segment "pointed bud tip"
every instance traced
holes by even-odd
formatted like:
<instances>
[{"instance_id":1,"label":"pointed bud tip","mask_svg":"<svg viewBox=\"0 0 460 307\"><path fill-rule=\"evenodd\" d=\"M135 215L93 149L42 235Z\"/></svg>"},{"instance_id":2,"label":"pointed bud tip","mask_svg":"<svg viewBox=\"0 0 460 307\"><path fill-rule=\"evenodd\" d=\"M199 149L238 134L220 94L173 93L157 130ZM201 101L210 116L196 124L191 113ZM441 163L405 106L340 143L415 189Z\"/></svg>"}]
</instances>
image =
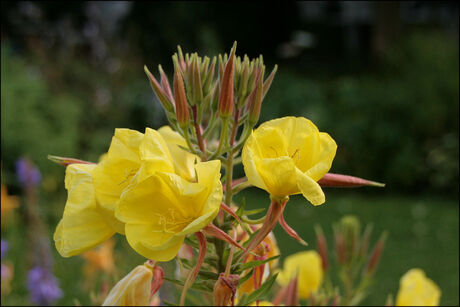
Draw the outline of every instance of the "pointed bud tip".
<instances>
[{"instance_id":1,"label":"pointed bud tip","mask_svg":"<svg viewBox=\"0 0 460 307\"><path fill-rule=\"evenodd\" d=\"M382 188L386 186L386 184L384 183L382 183L371 181L369 182L369 186L382 187Z\"/></svg>"}]
</instances>

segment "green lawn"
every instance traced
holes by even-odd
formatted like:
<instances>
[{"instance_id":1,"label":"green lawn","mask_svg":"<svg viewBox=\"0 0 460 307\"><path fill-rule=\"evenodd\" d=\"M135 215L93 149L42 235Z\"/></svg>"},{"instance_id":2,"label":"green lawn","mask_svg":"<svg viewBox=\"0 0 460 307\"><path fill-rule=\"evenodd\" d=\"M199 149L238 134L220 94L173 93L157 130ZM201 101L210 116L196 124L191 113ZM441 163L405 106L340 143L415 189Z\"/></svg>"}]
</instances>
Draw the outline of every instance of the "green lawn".
<instances>
[{"instance_id":1,"label":"green lawn","mask_svg":"<svg viewBox=\"0 0 460 307\"><path fill-rule=\"evenodd\" d=\"M376 276L376 282L372 287L370 296L362 303L368 305L383 305L388 293L396 294L400 277L410 268L419 267L425 271L428 277L435 281L442 290L441 305L459 305L459 299L459 237L459 216L458 201L425 196L400 196L388 195L389 189L376 190L368 188L354 189L326 189L326 204L315 208L300 196L291 197L285 212L286 221L314 248L315 244L313 226L316 222L323 227L330 247L332 246L332 224L346 214L353 214L360 218L363 225L373 222L374 226L372 242L376 241L382 230L389 230L389 237ZM31 251L27 247L25 233L27 225L22 225L16 213L16 218L2 232L2 238L9 241L11 249L6 258L15 264L15 277L12 284L13 291L8 295L2 295L1 304L8 305L29 304L27 291L24 284L28 258ZM53 243L52 247L55 258L55 272L64 291L64 297L57 303L65 305L75 305L75 298L83 305L90 304L89 295L83 288L83 281L81 267L84 261L81 257L62 258L56 252ZM120 278L137 264L142 263L143 258L132 251L121 236L117 236L116 253L116 264ZM252 188L237 195L237 201L245 197L248 208L259 208L268 206L269 200L266 192ZM283 257L306 248L287 235L278 225L274 231ZM50 238L55 227L54 222L49 222ZM163 294L171 285L165 281ZM168 266L167 274L171 274L172 266Z\"/></svg>"}]
</instances>

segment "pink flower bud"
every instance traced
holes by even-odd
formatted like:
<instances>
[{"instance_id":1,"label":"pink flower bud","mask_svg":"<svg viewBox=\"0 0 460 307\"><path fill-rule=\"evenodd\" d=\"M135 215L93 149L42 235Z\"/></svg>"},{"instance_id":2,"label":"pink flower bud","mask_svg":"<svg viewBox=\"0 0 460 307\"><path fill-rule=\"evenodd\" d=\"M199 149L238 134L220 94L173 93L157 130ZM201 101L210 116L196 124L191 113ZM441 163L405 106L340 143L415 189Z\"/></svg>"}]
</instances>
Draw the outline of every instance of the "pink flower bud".
<instances>
[{"instance_id":1,"label":"pink flower bud","mask_svg":"<svg viewBox=\"0 0 460 307\"><path fill-rule=\"evenodd\" d=\"M180 72L176 68L174 75L173 88L174 86L174 96L176 104L176 114L179 125L183 127L187 125L189 121L189 112L188 107L185 90L183 80Z\"/></svg>"},{"instance_id":2,"label":"pink flower bud","mask_svg":"<svg viewBox=\"0 0 460 307\"><path fill-rule=\"evenodd\" d=\"M221 117L226 117L230 116L233 112L234 96L234 60L236 48L236 41L233 47L229 58L225 66L225 69L223 73L222 83L221 88L219 100L219 112Z\"/></svg>"},{"instance_id":3,"label":"pink flower bud","mask_svg":"<svg viewBox=\"0 0 460 307\"><path fill-rule=\"evenodd\" d=\"M339 174L327 173L317 183L322 187L352 187L369 186L384 187L385 184L367 180L357 177Z\"/></svg>"}]
</instances>

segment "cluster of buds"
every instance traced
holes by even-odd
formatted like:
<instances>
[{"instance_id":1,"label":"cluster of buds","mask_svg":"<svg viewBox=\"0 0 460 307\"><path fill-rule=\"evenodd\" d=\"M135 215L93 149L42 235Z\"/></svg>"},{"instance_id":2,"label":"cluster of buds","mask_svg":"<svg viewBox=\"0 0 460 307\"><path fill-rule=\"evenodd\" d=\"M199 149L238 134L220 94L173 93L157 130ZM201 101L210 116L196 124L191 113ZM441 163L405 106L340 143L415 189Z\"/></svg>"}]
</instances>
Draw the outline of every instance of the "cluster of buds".
<instances>
[{"instance_id":1,"label":"cluster of buds","mask_svg":"<svg viewBox=\"0 0 460 307\"><path fill-rule=\"evenodd\" d=\"M348 215L341 218L339 222L333 226L334 242L334 251L339 270L338 276L342 283L344 291L344 295L340 299L342 304L356 304L363 299L365 295L365 291L368 287L376 270L382 254L387 236L387 232L382 233L379 239L370 252L368 252L372 230L372 224L367 225L362 233L360 221L354 216ZM330 264L328 248L326 239L322 229L319 225L315 225L315 229L317 244L317 251L321 257L323 270L326 274L330 273ZM336 293L331 291L328 295L336 297Z\"/></svg>"},{"instance_id":2,"label":"cluster of buds","mask_svg":"<svg viewBox=\"0 0 460 307\"><path fill-rule=\"evenodd\" d=\"M145 71L150 81L153 90L164 108L167 117L172 127L186 139L190 151L198 155L205 160L218 158L234 144L239 128L243 125L243 131L238 143L240 149L259 119L262 102L270 87L275 75L277 67L265 78L265 67L262 56L250 61L246 55L242 58L235 55L236 49L236 41L229 54L215 56L211 59L207 57L202 58L196 53L184 55L179 45L178 52L173 55L174 71L173 86L172 90L165 72L159 65L160 81L145 67ZM218 147L212 138L220 135ZM219 124L221 129L221 133L216 133Z\"/></svg>"}]
</instances>

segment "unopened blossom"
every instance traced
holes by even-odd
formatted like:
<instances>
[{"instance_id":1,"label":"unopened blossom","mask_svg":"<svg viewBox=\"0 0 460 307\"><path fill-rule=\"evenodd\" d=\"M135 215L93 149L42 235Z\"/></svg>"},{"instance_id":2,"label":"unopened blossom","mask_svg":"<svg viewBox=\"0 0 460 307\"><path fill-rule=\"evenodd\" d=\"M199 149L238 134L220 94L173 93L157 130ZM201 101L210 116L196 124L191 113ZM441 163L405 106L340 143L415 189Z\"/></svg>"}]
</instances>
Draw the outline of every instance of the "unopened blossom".
<instances>
[{"instance_id":1,"label":"unopened blossom","mask_svg":"<svg viewBox=\"0 0 460 307\"><path fill-rule=\"evenodd\" d=\"M400 280L400 285L396 300L396 306L438 306L440 302L441 290L431 279L427 278L424 271L418 268L414 268L405 273Z\"/></svg>"},{"instance_id":2,"label":"unopened blossom","mask_svg":"<svg viewBox=\"0 0 460 307\"><path fill-rule=\"evenodd\" d=\"M298 282L297 286L299 298L307 299L312 294L317 292L323 280L323 273L320 254L313 250L299 252L289 256L285 259L283 269L279 274L277 278L277 282L284 287L288 286L292 279L298 277Z\"/></svg>"},{"instance_id":3,"label":"unopened blossom","mask_svg":"<svg viewBox=\"0 0 460 307\"><path fill-rule=\"evenodd\" d=\"M30 295L30 300L34 303L40 305L49 305L57 300L62 297L62 292L56 279L52 272L48 268L40 266L34 266L29 272L27 278L27 285Z\"/></svg>"},{"instance_id":4,"label":"unopened blossom","mask_svg":"<svg viewBox=\"0 0 460 307\"><path fill-rule=\"evenodd\" d=\"M301 194L314 205L319 205L325 202L325 196L317 181L327 173L335 156L337 146L335 142L327 133L319 132L318 128L308 119L301 117L284 117L263 123L252 133L245 143L242 154L244 169L248 179L251 184L267 191L272 197L281 198L294 194Z\"/></svg>"},{"instance_id":5,"label":"unopened blossom","mask_svg":"<svg viewBox=\"0 0 460 307\"><path fill-rule=\"evenodd\" d=\"M125 231L128 242L134 250L145 257L157 261L168 261L176 256L184 240L186 235L193 234L208 225L218 213L223 194L220 179L220 169L221 165L219 160L199 162L193 165L187 165L186 171L178 169L174 161L181 158L170 151L166 142L159 132L147 128L145 133L146 137L141 143L139 151L143 162L138 172L128 187L123 191L116 210L116 217L126 224ZM191 179L189 174L196 174Z\"/></svg>"},{"instance_id":6,"label":"unopened blossom","mask_svg":"<svg viewBox=\"0 0 460 307\"><path fill-rule=\"evenodd\" d=\"M154 276L154 265L151 261L147 261L142 265L138 265L114 286L103 303L102 306L145 306L149 305L151 294L152 296L152 282L155 283Z\"/></svg>"}]
</instances>

